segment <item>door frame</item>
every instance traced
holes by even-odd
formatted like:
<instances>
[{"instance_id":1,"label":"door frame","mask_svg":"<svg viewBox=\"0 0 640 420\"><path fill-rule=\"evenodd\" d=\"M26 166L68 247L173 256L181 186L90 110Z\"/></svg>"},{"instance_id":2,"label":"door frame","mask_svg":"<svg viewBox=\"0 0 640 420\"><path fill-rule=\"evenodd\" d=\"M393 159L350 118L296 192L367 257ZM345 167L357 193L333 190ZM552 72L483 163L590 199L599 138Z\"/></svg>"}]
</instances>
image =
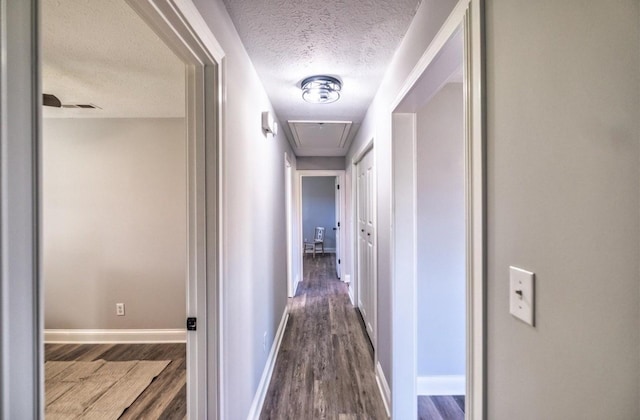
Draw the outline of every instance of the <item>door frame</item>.
<instances>
[{"instance_id":1,"label":"door frame","mask_svg":"<svg viewBox=\"0 0 640 420\"><path fill-rule=\"evenodd\" d=\"M398 109L427 70L429 66L442 52L447 41L461 29L464 42L463 76L465 132L466 300L466 401L465 418L474 420L486 418L485 366L486 331L485 298L486 294L485 277L486 180L485 173L485 128L482 0L459 0L453 10L408 77L389 110L392 121L392 234L391 242L392 280L392 326L393 418L415 418L417 407L416 375L417 371L417 333L416 220L417 216L416 197L416 112ZM398 194L398 186L409 187L413 194Z\"/></svg>"},{"instance_id":2,"label":"door frame","mask_svg":"<svg viewBox=\"0 0 640 420\"><path fill-rule=\"evenodd\" d=\"M351 250L353 257L353 289L352 304L356 307L360 307L360 301L359 296L361 279L359 274L358 231L358 182L357 166L367 153L371 151L373 160L373 180L374 184L372 190L373 195L372 200L373 221L375 228L373 258L373 277L372 281L373 301L373 321L376 329L375 336L372 340L374 352L374 366L381 371L378 367L379 362L377 349L378 327L378 275L377 271L378 251L378 240L377 236L378 232L377 215L377 189L378 185L377 174L377 160L375 150L375 142L373 137L354 154L351 160L351 197L352 219L351 234L353 238Z\"/></svg>"},{"instance_id":3,"label":"door frame","mask_svg":"<svg viewBox=\"0 0 640 420\"><path fill-rule=\"evenodd\" d=\"M341 199L340 208L340 214L336 216L339 220L343 229L345 225L345 181L345 170L296 170L296 176L297 180L294 191L296 210L297 208L296 221L297 231L299 237L297 243L296 251L299 259L299 264L297 276L293 289L294 293L299 282L303 280L303 274L304 270L303 263L303 241L304 243L302 204L302 181L303 177L335 177L339 179ZM345 237L346 227L340 236L340 248L343 255L340 257L342 267L347 265L345 258L345 247L346 239ZM341 281L345 281L345 276L343 271Z\"/></svg>"},{"instance_id":4,"label":"door frame","mask_svg":"<svg viewBox=\"0 0 640 420\"><path fill-rule=\"evenodd\" d=\"M3 266L0 276L0 297L2 304L0 342L1 377L0 382L0 418L44 418L44 400L43 291L41 266L40 215L42 98L40 74L40 5L38 0L0 0L0 55L3 59L0 68L0 180L0 225L1 229L0 256ZM191 0L127 0L129 4L186 64L187 119L188 262L187 315L198 317L198 330L191 333L187 347L188 418L220 418L220 328L220 277L221 164L220 159L223 135L222 118L224 90L224 52Z\"/></svg>"},{"instance_id":5,"label":"door frame","mask_svg":"<svg viewBox=\"0 0 640 420\"><path fill-rule=\"evenodd\" d=\"M290 298L294 296L295 291L293 269L293 251L294 247L293 242L293 177L293 168L288 153L284 152L284 166L285 188L285 215L286 237L286 250L287 272L287 294Z\"/></svg>"}]
</instances>

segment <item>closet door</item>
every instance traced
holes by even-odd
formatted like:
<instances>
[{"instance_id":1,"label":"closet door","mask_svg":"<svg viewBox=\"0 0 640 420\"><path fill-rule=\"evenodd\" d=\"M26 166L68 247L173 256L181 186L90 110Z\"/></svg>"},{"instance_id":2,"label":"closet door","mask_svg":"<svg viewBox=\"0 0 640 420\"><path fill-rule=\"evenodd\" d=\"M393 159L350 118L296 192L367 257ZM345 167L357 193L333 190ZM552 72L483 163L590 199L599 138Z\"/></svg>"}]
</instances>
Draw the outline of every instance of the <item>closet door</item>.
<instances>
[{"instance_id":1,"label":"closet door","mask_svg":"<svg viewBox=\"0 0 640 420\"><path fill-rule=\"evenodd\" d=\"M376 328L375 321L375 248L374 197L374 184L373 149L370 149L356 166L357 172L357 202L358 240L358 274L359 278L358 297L358 305L364 319L367 331L374 345Z\"/></svg>"}]
</instances>

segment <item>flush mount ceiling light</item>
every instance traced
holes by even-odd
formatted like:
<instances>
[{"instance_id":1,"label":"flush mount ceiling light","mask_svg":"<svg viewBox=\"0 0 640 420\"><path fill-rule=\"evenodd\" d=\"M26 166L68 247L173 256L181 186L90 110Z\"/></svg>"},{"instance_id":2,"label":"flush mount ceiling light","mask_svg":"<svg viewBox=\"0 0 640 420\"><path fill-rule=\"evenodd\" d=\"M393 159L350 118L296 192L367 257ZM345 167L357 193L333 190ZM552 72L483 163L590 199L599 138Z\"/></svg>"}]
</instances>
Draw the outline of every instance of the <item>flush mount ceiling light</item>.
<instances>
[{"instance_id":1,"label":"flush mount ceiling light","mask_svg":"<svg viewBox=\"0 0 640 420\"><path fill-rule=\"evenodd\" d=\"M302 96L304 100L310 103L316 103L323 104L335 102L340 98L340 92L342 84L337 78L323 75L318 75L306 78L302 81L301 86L303 92Z\"/></svg>"}]
</instances>

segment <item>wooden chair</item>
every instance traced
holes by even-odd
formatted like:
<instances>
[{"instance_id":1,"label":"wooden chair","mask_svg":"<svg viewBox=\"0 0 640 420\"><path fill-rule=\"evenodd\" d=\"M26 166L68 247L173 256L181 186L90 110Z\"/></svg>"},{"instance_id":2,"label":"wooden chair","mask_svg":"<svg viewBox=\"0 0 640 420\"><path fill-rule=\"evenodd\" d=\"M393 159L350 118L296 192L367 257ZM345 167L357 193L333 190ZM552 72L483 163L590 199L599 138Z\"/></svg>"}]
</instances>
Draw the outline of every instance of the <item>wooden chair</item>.
<instances>
[{"instance_id":1,"label":"wooden chair","mask_svg":"<svg viewBox=\"0 0 640 420\"><path fill-rule=\"evenodd\" d=\"M316 253L318 245L320 245L322 254L324 255L324 239L325 227L316 227L314 232L314 236L313 241L307 241L306 238L304 242L303 253L303 257L306 253L307 249L311 249L313 252L313 257L315 258Z\"/></svg>"}]
</instances>

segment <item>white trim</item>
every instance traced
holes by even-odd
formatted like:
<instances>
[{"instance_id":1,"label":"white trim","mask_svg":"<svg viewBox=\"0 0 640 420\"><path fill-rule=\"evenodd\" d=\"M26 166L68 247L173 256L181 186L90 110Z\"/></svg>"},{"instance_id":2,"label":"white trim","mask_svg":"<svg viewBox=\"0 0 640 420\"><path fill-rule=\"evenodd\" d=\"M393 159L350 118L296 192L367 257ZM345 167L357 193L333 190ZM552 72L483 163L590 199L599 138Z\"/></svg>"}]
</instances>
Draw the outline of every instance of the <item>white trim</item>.
<instances>
[{"instance_id":1,"label":"white trim","mask_svg":"<svg viewBox=\"0 0 640 420\"><path fill-rule=\"evenodd\" d=\"M221 295L220 290L220 242L219 223L221 210L220 189L220 153L222 138L222 121L224 68L223 64L224 52L192 0L127 0L128 4L185 64L186 70L187 176L187 288L186 317L197 317L198 329L188 333L187 346L187 419L219 418L222 388L217 379L221 373L220 350L222 320L219 313Z\"/></svg>"},{"instance_id":2,"label":"white trim","mask_svg":"<svg viewBox=\"0 0 640 420\"><path fill-rule=\"evenodd\" d=\"M248 420L259 419L267 392L270 384L277 357L284 334L288 319L289 318L288 307L286 307L275 335L274 340L257 389L247 418Z\"/></svg>"},{"instance_id":3,"label":"white trim","mask_svg":"<svg viewBox=\"0 0 640 420\"><path fill-rule=\"evenodd\" d=\"M392 113L396 109L417 82L434 59L439 55L441 50L446 43L459 28L460 25L465 22L465 17L471 0L459 0L458 2L433 39L405 81L401 89L390 107Z\"/></svg>"},{"instance_id":4,"label":"white trim","mask_svg":"<svg viewBox=\"0 0 640 420\"><path fill-rule=\"evenodd\" d=\"M374 256L373 266L376 268L373 273L373 311L374 337L369 337L372 343L374 352L374 363L378 363L377 341L378 335L378 275L377 271L378 251L378 240L377 236L378 230L377 208L378 176L377 160L375 148L375 138L372 137L369 141L364 144L354 155L351 161L351 190L352 212L351 216L352 222L352 248L353 261L352 265L353 269L353 287L349 290L353 289L352 302L356 307L360 307L360 299L359 295L360 287L359 265L358 238L358 220L357 216L358 208L358 182L357 166L367 153L372 151L373 165L373 176L374 182L372 202L373 200L373 222L375 231L373 257Z\"/></svg>"},{"instance_id":5,"label":"white trim","mask_svg":"<svg viewBox=\"0 0 640 420\"><path fill-rule=\"evenodd\" d=\"M353 284L351 281L351 275L348 274L343 276L344 280L343 280L345 284L346 284L348 288L348 292L350 300L351 303L354 308L355 306L354 301Z\"/></svg>"},{"instance_id":6,"label":"white trim","mask_svg":"<svg viewBox=\"0 0 640 420\"><path fill-rule=\"evenodd\" d=\"M293 186L293 168L288 153L284 152L284 159L285 195L285 203L286 253L287 275L287 285L288 297L293 297L295 292L294 290L293 261L294 256L293 237Z\"/></svg>"},{"instance_id":7,"label":"white trim","mask_svg":"<svg viewBox=\"0 0 640 420\"><path fill-rule=\"evenodd\" d=\"M468 173L468 195L466 199L470 204L467 220L470 237L467 243L468 250L467 269L469 276L467 280L467 359L465 411L467 419L480 420L485 418L486 408L486 396L485 383L486 367L485 363L486 339L485 319L486 321L485 244L486 210L485 206L486 180L485 172L486 164L485 140L484 49L483 39L484 29L482 0L471 0L465 19L466 32L465 47L466 64L464 85L470 99L466 110L469 123L467 137L469 152L467 157Z\"/></svg>"},{"instance_id":8,"label":"white trim","mask_svg":"<svg viewBox=\"0 0 640 420\"><path fill-rule=\"evenodd\" d=\"M334 254L336 253L336 249L335 247L329 248L324 247L324 253L327 254ZM305 254L308 254L313 255L313 251L308 249L305 252ZM322 255L322 252L319 248L316 252L316 255Z\"/></svg>"},{"instance_id":9,"label":"white trim","mask_svg":"<svg viewBox=\"0 0 640 420\"><path fill-rule=\"evenodd\" d=\"M411 135L411 123L415 132L415 124L402 119L415 114L400 107L404 99L453 35L462 27L464 38L464 49L465 143L466 268L466 401L465 418L471 420L484 419L485 406L485 301L486 291L484 283L485 255L485 176L483 78L482 0L459 0L451 13L406 80L389 110L394 120L392 132L396 130L396 123L406 137L411 137L404 146L397 146L396 135L391 142L401 152L402 156L392 158L392 236L391 240L392 256L392 360L394 404L392 410L395 417L414 417L416 391L416 379L417 305L411 297L416 295L415 250L415 230L411 225L416 219L415 197L398 197L394 191L401 182L411 182L415 194L415 175L407 171L415 171L415 133ZM408 242L414 251L406 249ZM410 234L414 239L408 241Z\"/></svg>"},{"instance_id":10,"label":"white trim","mask_svg":"<svg viewBox=\"0 0 640 420\"><path fill-rule=\"evenodd\" d=\"M299 124L310 124L314 125L319 124L344 124L345 126L342 134L337 146L337 148L342 149L344 148L350 132L352 124L352 121L335 121L313 120L289 120L288 123L289 127L294 138L294 141L297 147L303 147L300 137L298 133L296 125Z\"/></svg>"},{"instance_id":11,"label":"white trim","mask_svg":"<svg viewBox=\"0 0 640 420\"><path fill-rule=\"evenodd\" d=\"M417 379L417 395L424 396L448 396L465 395L466 391L466 383L464 375L444 375L440 376L419 376Z\"/></svg>"},{"instance_id":12,"label":"white trim","mask_svg":"<svg viewBox=\"0 0 640 420\"><path fill-rule=\"evenodd\" d=\"M40 196L38 187L42 178L39 166L42 92L39 63L40 51L40 0L0 0L0 234L0 419L22 418L33 419L44 418L44 378L42 342L44 288L40 273L41 247L37 240L41 219L38 210Z\"/></svg>"},{"instance_id":13,"label":"white trim","mask_svg":"<svg viewBox=\"0 0 640 420\"><path fill-rule=\"evenodd\" d=\"M187 332L183 329L76 329L46 329L44 332L44 343L82 343L87 344L110 343L186 343L187 339Z\"/></svg>"},{"instance_id":14,"label":"white trim","mask_svg":"<svg viewBox=\"0 0 640 420\"><path fill-rule=\"evenodd\" d=\"M378 361L375 368L375 376L379 391L380 391L387 415L388 418L391 418L391 409L390 411L391 403L391 391L387 381L380 363Z\"/></svg>"},{"instance_id":15,"label":"white trim","mask_svg":"<svg viewBox=\"0 0 640 420\"><path fill-rule=\"evenodd\" d=\"M296 248L294 252L298 255L299 263L297 277L301 282L303 279L303 235L302 195L302 177L337 177L341 186L340 192L341 196L340 213L337 217L340 221L346 233L345 220L346 213L345 208L345 170L296 170L296 180L294 188L294 201L297 211L295 222L297 226L298 239L295 244ZM340 247L343 251L341 258L343 266L347 266L344 250L346 249L345 244L345 234L339 235ZM297 290L298 282L294 286L293 291Z\"/></svg>"},{"instance_id":16,"label":"white trim","mask_svg":"<svg viewBox=\"0 0 640 420\"><path fill-rule=\"evenodd\" d=\"M416 193L415 184L416 176L415 145L416 119L415 114L394 114L392 116L392 209L391 262L392 284L392 375L393 397L392 414L394 418L416 418L417 412L415 381L417 369L417 302L415 266L416 262ZM402 194L398 192L400 185L405 187Z\"/></svg>"},{"instance_id":17,"label":"white trim","mask_svg":"<svg viewBox=\"0 0 640 420\"><path fill-rule=\"evenodd\" d=\"M216 63L220 63L225 56L224 50L223 49L211 31L208 25L196 7L192 0L173 0L175 7L193 32L193 38L200 41Z\"/></svg>"},{"instance_id":18,"label":"white trim","mask_svg":"<svg viewBox=\"0 0 640 420\"><path fill-rule=\"evenodd\" d=\"M374 138L372 138L362 146L354 155L351 161L352 165L354 165L361 161L362 159L368 151L374 147Z\"/></svg>"}]
</instances>

